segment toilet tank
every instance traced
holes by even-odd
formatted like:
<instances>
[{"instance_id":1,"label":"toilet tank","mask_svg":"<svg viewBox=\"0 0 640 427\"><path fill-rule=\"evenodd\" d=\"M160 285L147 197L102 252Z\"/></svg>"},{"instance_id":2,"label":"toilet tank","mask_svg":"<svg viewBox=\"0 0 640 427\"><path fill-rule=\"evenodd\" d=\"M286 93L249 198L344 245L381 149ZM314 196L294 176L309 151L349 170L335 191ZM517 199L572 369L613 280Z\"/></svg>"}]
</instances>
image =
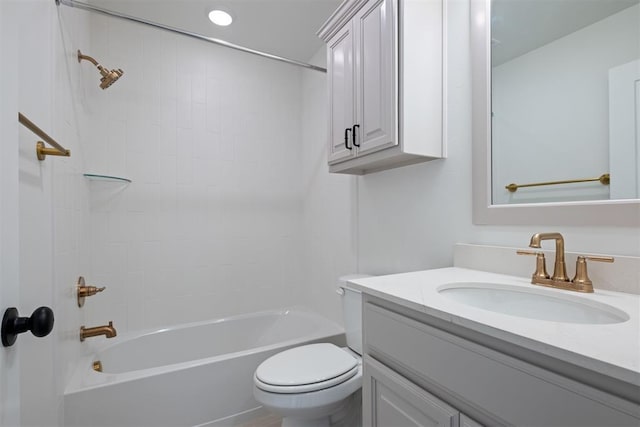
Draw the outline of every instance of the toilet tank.
<instances>
[{"instance_id":1,"label":"toilet tank","mask_svg":"<svg viewBox=\"0 0 640 427\"><path fill-rule=\"evenodd\" d=\"M359 354L362 354L362 306L361 291L352 288L348 283L348 280L356 279L360 278L371 277L370 275L362 274L344 276L339 278L339 285L338 292L342 298L342 305L346 339L348 347Z\"/></svg>"}]
</instances>

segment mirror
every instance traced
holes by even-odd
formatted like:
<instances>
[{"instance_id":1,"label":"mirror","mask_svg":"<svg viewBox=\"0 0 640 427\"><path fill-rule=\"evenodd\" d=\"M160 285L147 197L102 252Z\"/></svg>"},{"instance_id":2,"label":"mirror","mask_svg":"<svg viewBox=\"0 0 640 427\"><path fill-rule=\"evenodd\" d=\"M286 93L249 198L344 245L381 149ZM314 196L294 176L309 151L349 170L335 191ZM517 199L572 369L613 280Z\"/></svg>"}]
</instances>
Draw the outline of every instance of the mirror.
<instances>
[{"instance_id":1,"label":"mirror","mask_svg":"<svg viewBox=\"0 0 640 427\"><path fill-rule=\"evenodd\" d=\"M471 0L474 160L474 222L480 224L597 224L640 225L640 134L634 130L640 127L640 5L638 0Z\"/></svg>"},{"instance_id":2,"label":"mirror","mask_svg":"<svg viewBox=\"0 0 640 427\"><path fill-rule=\"evenodd\" d=\"M638 0L492 0L491 16L492 142L492 204L638 198L639 179L635 129L637 115L626 121L619 115L635 110L634 83L640 80L640 8ZM593 179L578 183L517 187L529 183L557 182L582 179Z\"/></svg>"}]
</instances>

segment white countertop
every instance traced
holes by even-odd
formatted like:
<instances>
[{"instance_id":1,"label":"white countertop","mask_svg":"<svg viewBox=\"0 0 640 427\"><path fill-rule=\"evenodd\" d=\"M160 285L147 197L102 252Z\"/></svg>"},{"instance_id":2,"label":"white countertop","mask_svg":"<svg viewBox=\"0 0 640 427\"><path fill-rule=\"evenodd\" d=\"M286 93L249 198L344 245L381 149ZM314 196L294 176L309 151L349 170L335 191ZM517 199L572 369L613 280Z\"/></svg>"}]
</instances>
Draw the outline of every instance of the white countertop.
<instances>
[{"instance_id":1,"label":"white countertop","mask_svg":"<svg viewBox=\"0 0 640 427\"><path fill-rule=\"evenodd\" d=\"M400 305L502 340L514 343L524 348L543 353L559 360L574 364L628 383L640 385L640 295L600 290L587 294L532 285L529 278L518 277L453 267L391 275L350 280L351 285L367 294L381 298ZM479 282L508 285L539 293L567 296L606 304L629 314L629 320L620 323L602 324L584 324L532 319L493 312L457 302L439 293L437 288L456 282Z\"/></svg>"}]
</instances>

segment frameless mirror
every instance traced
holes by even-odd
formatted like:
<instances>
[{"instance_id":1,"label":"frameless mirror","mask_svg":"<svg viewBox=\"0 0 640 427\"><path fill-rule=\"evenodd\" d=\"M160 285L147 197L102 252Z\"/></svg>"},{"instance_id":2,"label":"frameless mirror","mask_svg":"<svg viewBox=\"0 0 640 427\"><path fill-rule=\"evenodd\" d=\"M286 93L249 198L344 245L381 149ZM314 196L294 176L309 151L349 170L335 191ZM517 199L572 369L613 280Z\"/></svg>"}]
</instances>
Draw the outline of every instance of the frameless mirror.
<instances>
[{"instance_id":1,"label":"frameless mirror","mask_svg":"<svg viewBox=\"0 0 640 427\"><path fill-rule=\"evenodd\" d=\"M479 223L512 224L607 223L604 212L610 212L625 224L640 223L640 128L640 1L633 0L472 0L473 115L474 121L474 222ZM614 212L628 212L621 217Z\"/></svg>"}]
</instances>

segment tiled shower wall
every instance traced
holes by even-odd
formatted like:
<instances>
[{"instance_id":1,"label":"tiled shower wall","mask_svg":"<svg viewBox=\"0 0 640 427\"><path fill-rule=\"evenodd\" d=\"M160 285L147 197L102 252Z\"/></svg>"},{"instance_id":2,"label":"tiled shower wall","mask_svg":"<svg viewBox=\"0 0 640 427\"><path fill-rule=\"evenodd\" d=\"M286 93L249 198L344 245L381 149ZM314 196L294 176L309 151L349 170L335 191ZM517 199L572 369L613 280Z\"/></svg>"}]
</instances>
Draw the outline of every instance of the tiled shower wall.
<instances>
[{"instance_id":1,"label":"tiled shower wall","mask_svg":"<svg viewBox=\"0 0 640 427\"><path fill-rule=\"evenodd\" d=\"M98 89L99 75L88 62L83 65L84 92L83 107L91 113L93 134L86 142L86 172L126 177L134 181L127 186L116 182L89 181L90 207L87 251L91 266L86 278L93 284L107 287L106 291L87 300L83 310L90 326L112 320L119 332L213 318L291 305L301 301L301 231L302 221L301 146L301 72L295 67L114 19L92 16L92 37L87 52L108 68L122 68L126 74L107 91Z\"/></svg>"}]
</instances>

